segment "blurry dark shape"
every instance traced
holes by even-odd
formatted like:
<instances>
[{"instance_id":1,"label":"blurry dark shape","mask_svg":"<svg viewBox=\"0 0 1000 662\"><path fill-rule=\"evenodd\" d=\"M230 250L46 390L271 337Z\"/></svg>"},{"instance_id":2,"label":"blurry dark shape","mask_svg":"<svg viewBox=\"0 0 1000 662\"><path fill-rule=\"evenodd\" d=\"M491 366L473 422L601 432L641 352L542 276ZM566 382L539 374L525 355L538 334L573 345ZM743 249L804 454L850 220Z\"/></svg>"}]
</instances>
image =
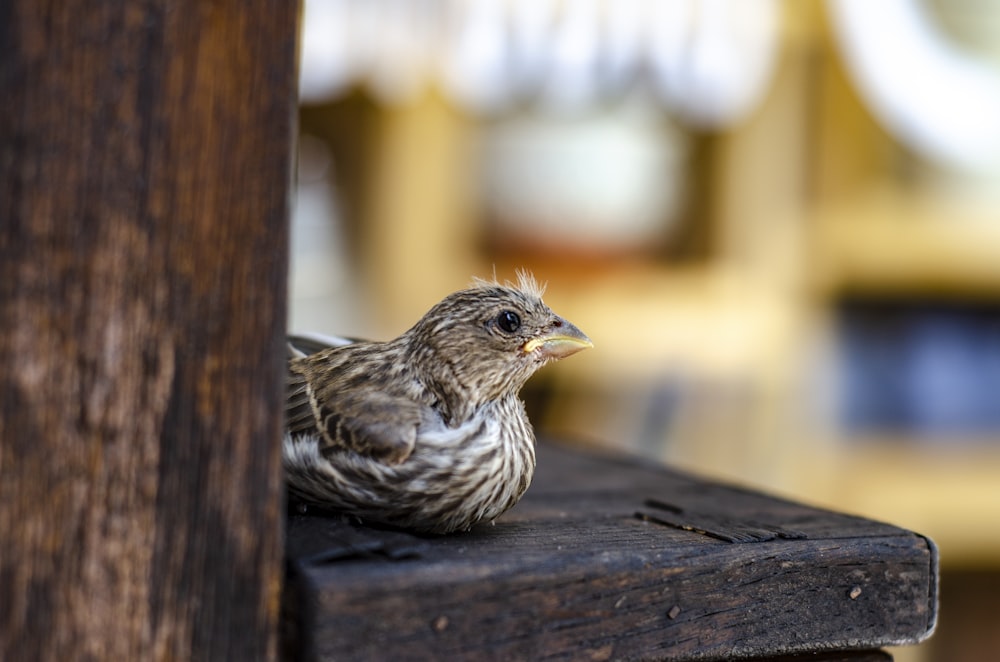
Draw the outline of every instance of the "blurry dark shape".
<instances>
[{"instance_id":1,"label":"blurry dark shape","mask_svg":"<svg viewBox=\"0 0 1000 662\"><path fill-rule=\"evenodd\" d=\"M289 326L294 330L335 331L343 327L341 320L357 319L360 315L353 310L355 296L351 288L352 261L338 184L338 174L330 147L326 141L308 133L299 135L296 199L291 224L291 253L293 257L289 274ZM360 330L352 326L352 331Z\"/></svg>"},{"instance_id":2,"label":"blurry dark shape","mask_svg":"<svg viewBox=\"0 0 1000 662\"><path fill-rule=\"evenodd\" d=\"M685 406L686 383L683 377L674 375L663 375L650 386L645 406L645 414L641 420L639 443L640 450L653 457L662 453L662 446L665 439L669 439L669 433L681 407Z\"/></svg>"},{"instance_id":3,"label":"blurry dark shape","mask_svg":"<svg viewBox=\"0 0 1000 662\"><path fill-rule=\"evenodd\" d=\"M335 102L319 105L301 105L299 111L299 122L301 134L310 136L310 142L316 141L314 150L320 155L320 159L329 158L331 167L323 170L323 174L334 188L344 223L343 229L352 250L357 250L361 231L359 219L365 214L363 195L367 182L366 176L372 166L374 147L374 136L377 132L378 108L370 98L358 92L341 97Z\"/></svg>"},{"instance_id":4,"label":"blurry dark shape","mask_svg":"<svg viewBox=\"0 0 1000 662\"><path fill-rule=\"evenodd\" d=\"M997 615L1000 610L1000 572L994 567L976 568L947 568L943 570L941 580L941 617L934 637L930 640L923 658L930 662L981 662L995 659L1000 647L1000 630L997 626Z\"/></svg>"},{"instance_id":5,"label":"blurry dark shape","mask_svg":"<svg viewBox=\"0 0 1000 662\"><path fill-rule=\"evenodd\" d=\"M932 436L935 440L1000 432L1000 304L982 304L896 300L892 301L854 300L840 305L840 398L842 421L850 431L866 433L895 432Z\"/></svg>"}]
</instances>

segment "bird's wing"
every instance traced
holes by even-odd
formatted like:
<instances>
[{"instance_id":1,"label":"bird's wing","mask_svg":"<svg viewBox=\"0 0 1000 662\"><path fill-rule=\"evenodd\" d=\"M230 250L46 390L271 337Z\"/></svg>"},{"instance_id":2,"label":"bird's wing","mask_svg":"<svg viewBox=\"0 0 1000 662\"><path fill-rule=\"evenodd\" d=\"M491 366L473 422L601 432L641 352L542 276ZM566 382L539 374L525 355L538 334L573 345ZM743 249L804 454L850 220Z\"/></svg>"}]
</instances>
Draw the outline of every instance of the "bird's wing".
<instances>
[{"instance_id":1,"label":"bird's wing","mask_svg":"<svg viewBox=\"0 0 1000 662\"><path fill-rule=\"evenodd\" d=\"M299 361L292 361L289 365L285 412L286 416L285 431L291 434L313 433L319 436L321 453L327 455L347 450L392 464L400 463L409 457L415 443L417 429L423 417L423 406L411 400L386 393L368 385L338 388L336 381L323 377L323 373L311 371Z\"/></svg>"}]
</instances>

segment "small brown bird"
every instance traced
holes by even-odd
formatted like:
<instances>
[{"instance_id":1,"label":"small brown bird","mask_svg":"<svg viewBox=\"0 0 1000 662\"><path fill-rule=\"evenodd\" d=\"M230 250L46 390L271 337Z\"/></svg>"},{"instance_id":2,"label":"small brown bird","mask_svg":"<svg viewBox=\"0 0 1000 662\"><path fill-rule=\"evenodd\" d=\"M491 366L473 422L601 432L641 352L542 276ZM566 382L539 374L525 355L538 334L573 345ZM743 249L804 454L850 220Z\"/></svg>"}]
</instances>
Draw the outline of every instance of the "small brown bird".
<instances>
[{"instance_id":1,"label":"small brown bird","mask_svg":"<svg viewBox=\"0 0 1000 662\"><path fill-rule=\"evenodd\" d=\"M527 490L535 468L534 434L517 392L540 366L593 346L579 329L550 310L541 300L542 290L529 275L521 274L517 285L481 281L440 301L404 334L389 342L358 342L308 353L309 343L290 339L283 460L290 493L304 502L334 509L368 520L424 532L443 533L468 529L479 521L491 521L513 506Z\"/></svg>"}]
</instances>

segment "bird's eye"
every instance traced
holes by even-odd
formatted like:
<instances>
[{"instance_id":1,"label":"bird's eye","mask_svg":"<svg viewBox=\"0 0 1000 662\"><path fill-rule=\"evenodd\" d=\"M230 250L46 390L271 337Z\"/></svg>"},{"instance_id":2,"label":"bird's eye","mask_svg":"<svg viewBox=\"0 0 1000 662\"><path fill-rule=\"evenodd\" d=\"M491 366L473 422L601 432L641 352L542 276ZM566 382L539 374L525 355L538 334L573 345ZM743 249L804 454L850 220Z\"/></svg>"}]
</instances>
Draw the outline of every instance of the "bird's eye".
<instances>
[{"instance_id":1,"label":"bird's eye","mask_svg":"<svg viewBox=\"0 0 1000 662\"><path fill-rule=\"evenodd\" d=\"M505 310L499 314L496 321L501 330L507 333L515 333L521 326L521 317L516 313L509 310Z\"/></svg>"}]
</instances>

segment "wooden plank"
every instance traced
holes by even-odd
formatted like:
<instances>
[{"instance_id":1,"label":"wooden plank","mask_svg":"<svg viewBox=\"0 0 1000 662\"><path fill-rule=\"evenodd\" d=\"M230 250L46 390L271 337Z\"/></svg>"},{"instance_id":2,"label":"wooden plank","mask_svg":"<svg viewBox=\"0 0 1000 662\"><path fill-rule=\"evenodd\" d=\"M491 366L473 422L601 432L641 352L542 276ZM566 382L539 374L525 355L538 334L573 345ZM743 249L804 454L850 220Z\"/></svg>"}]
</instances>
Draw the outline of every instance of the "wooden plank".
<instances>
[{"instance_id":1,"label":"wooden plank","mask_svg":"<svg viewBox=\"0 0 1000 662\"><path fill-rule=\"evenodd\" d=\"M877 650L865 650L863 651L836 651L761 658L756 658L751 662L892 662L892 656L885 651Z\"/></svg>"},{"instance_id":2,"label":"wooden plank","mask_svg":"<svg viewBox=\"0 0 1000 662\"><path fill-rule=\"evenodd\" d=\"M297 3L280 0L204 4L195 0L120 2L14 0L0 4L0 361L0 658L6 660L247 660L275 658L281 562L280 432L288 209L295 94Z\"/></svg>"},{"instance_id":3,"label":"wooden plank","mask_svg":"<svg viewBox=\"0 0 1000 662\"><path fill-rule=\"evenodd\" d=\"M291 609L300 616L302 659L418 659L429 656L452 659L719 659L855 649L916 642L931 632L936 616L936 551L926 538L888 525L815 509L652 466L587 455L541 443L537 478L522 503L496 523L463 535L423 539L418 558L394 559L374 545L367 551L330 563L300 562L292 556ZM312 518L332 527L349 527L377 540L381 532L333 518L292 517L290 532ZM671 522L661 523L650 516L650 501L670 505Z\"/></svg>"}]
</instances>

